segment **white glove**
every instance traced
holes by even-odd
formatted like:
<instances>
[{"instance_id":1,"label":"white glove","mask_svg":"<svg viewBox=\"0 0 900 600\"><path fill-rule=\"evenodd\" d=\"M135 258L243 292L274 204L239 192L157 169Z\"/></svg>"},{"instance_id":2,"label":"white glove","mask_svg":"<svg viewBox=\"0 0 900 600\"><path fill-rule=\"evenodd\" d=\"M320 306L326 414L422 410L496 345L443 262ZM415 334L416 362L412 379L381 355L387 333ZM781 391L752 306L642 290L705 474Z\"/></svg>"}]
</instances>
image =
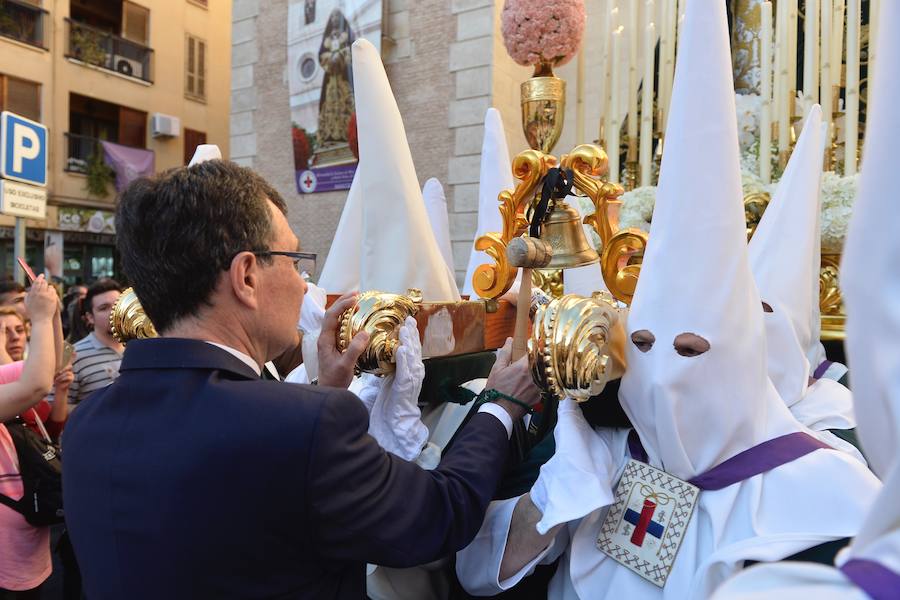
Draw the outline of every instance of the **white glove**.
<instances>
[{"instance_id":1,"label":"white glove","mask_svg":"<svg viewBox=\"0 0 900 600\"><path fill-rule=\"evenodd\" d=\"M608 446L586 421L580 408L574 400L567 398L558 405L558 421L554 430L556 449L550 460L541 467L540 474L530 492L531 499L543 516L535 528L542 536L556 525L580 519L594 511L613 502L613 491L612 478L615 473L615 466Z\"/></svg>"},{"instance_id":2,"label":"white glove","mask_svg":"<svg viewBox=\"0 0 900 600\"><path fill-rule=\"evenodd\" d=\"M396 369L394 374L385 376L370 414L369 432L378 442L381 447L407 461L415 460L421 452L428 438L428 430L421 420L421 413L417 403L425 373L421 357L422 351L415 319L409 316L399 330L399 338L400 344L395 353Z\"/></svg>"},{"instance_id":3,"label":"white glove","mask_svg":"<svg viewBox=\"0 0 900 600\"><path fill-rule=\"evenodd\" d=\"M307 283L307 290L302 303L298 324L298 328L302 333L301 348L303 360L308 381L314 380L318 374L318 357L317 342L324 318L327 301L327 294L325 290L311 283Z\"/></svg>"},{"instance_id":4,"label":"white glove","mask_svg":"<svg viewBox=\"0 0 900 600\"><path fill-rule=\"evenodd\" d=\"M349 387L348 390L355 394L362 402L366 408L367 412L371 413L375 402L383 384L383 379L370 373L364 373L354 378Z\"/></svg>"}]
</instances>

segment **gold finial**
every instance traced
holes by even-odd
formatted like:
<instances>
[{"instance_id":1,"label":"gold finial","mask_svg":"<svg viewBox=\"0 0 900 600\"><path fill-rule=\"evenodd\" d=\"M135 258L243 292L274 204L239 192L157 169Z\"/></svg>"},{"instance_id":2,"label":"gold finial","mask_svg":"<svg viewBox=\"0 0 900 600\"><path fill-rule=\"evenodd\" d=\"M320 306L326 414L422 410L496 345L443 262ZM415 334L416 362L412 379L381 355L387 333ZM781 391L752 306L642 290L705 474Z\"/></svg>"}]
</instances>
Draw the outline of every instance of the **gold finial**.
<instances>
[{"instance_id":1,"label":"gold finial","mask_svg":"<svg viewBox=\"0 0 900 600\"><path fill-rule=\"evenodd\" d=\"M357 333L364 331L369 335L368 346L357 361L356 371L372 373L379 376L392 373L396 368L394 354L399 344L398 330L408 316L414 316L418 311L418 306L422 301L421 291L411 288L406 295L393 294L376 291L369 291L358 295L356 304L341 315L338 333L337 346L340 351L346 350Z\"/></svg>"},{"instance_id":2,"label":"gold finial","mask_svg":"<svg viewBox=\"0 0 900 600\"><path fill-rule=\"evenodd\" d=\"M159 337L153 324L145 312L133 288L129 286L119 297L113 306L110 315L110 326L115 339L124 345L133 339L141 339Z\"/></svg>"}]
</instances>

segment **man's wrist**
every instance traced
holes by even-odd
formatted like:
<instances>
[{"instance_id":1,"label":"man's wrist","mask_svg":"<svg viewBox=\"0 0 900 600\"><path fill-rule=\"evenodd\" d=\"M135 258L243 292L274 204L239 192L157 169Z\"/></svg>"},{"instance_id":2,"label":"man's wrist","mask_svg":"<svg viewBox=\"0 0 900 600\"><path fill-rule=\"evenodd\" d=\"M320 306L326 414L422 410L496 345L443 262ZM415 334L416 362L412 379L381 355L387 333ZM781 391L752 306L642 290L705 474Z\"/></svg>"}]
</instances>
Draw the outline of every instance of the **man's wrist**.
<instances>
[{"instance_id":1,"label":"man's wrist","mask_svg":"<svg viewBox=\"0 0 900 600\"><path fill-rule=\"evenodd\" d=\"M503 408L510 416L514 422L523 418L528 413L523 407L503 398L496 398L498 399L491 400L491 402Z\"/></svg>"}]
</instances>

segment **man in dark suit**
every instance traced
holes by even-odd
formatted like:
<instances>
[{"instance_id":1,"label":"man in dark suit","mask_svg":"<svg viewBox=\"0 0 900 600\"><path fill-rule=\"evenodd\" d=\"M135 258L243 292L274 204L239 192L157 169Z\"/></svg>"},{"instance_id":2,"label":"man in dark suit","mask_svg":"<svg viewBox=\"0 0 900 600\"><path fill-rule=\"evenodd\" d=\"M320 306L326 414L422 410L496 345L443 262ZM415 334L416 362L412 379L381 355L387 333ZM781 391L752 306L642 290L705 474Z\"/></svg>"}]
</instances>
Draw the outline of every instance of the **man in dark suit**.
<instances>
[{"instance_id":1,"label":"man in dark suit","mask_svg":"<svg viewBox=\"0 0 900 600\"><path fill-rule=\"evenodd\" d=\"M69 420L64 438L65 455L64 484L67 522L90 600L245 598L365 598L364 563L400 567L421 564L463 548L476 533L500 477L512 423L525 413L514 401L487 404L468 424L436 470L428 472L384 452L367 433L368 415L360 401L346 390L356 360L368 341L361 333L343 355L333 346L339 313L353 305L353 296L342 297L327 313L319 343L319 386L299 386L260 380L260 365L282 353L292 342L305 284L296 266L298 243L285 218L285 205L279 194L251 171L227 162L214 160L135 182L120 197L116 220L119 250L125 271L162 338L129 342L117 382L83 402ZM497 366L487 385L531 405L539 400L525 363Z\"/></svg>"}]
</instances>

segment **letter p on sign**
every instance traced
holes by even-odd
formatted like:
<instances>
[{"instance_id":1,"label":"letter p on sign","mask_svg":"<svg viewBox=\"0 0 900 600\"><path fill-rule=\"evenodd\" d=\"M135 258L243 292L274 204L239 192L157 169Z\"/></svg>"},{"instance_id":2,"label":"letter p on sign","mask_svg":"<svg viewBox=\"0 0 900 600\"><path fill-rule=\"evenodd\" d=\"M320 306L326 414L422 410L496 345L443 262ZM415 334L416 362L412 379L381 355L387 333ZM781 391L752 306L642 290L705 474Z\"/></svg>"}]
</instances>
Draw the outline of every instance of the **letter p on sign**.
<instances>
[{"instance_id":1,"label":"letter p on sign","mask_svg":"<svg viewBox=\"0 0 900 600\"><path fill-rule=\"evenodd\" d=\"M5 110L0 116L0 166L0 174L4 178L39 186L46 186L47 180L47 128L40 124Z\"/></svg>"}]
</instances>

